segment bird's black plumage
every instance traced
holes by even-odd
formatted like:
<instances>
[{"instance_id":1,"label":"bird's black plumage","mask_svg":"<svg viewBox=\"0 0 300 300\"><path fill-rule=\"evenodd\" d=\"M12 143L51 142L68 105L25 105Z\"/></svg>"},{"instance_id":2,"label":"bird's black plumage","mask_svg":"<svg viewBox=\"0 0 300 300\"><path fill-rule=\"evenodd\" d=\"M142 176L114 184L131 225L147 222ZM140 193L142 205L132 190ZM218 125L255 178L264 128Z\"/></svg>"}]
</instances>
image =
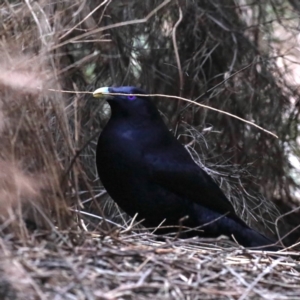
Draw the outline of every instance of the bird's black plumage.
<instances>
[{"instance_id":1,"label":"bird's black plumage","mask_svg":"<svg viewBox=\"0 0 300 300\"><path fill-rule=\"evenodd\" d=\"M138 219L144 219L143 224L147 227L156 227L164 221L163 225L179 225L179 221L187 215L183 225L192 228L199 227L204 232L192 231L187 236L194 235L216 237L220 235L234 236L235 240L245 247L260 247L274 243L250 227L236 215L233 207L222 191L209 175L196 164L184 147L168 130L155 106L148 97L138 96L132 96L132 94L145 94L145 92L134 87L111 87L98 89L94 93L95 97L104 96L108 93L117 94L121 93L126 95L109 95L107 100L111 108L111 118L100 135L97 147L96 160L99 176L105 188L116 203L127 213L132 217L138 212ZM273 251L275 248L269 247Z\"/></svg>"}]
</instances>

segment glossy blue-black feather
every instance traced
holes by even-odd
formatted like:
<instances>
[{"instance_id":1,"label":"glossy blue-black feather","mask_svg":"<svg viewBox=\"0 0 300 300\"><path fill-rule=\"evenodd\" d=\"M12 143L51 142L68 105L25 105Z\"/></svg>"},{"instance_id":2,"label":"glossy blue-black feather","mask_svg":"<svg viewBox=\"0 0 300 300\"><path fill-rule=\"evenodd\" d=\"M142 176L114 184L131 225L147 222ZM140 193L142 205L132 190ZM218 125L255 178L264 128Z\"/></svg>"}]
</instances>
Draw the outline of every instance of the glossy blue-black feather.
<instances>
[{"instance_id":1,"label":"glossy blue-black feather","mask_svg":"<svg viewBox=\"0 0 300 300\"><path fill-rule=\"evenodd\" d=\"M133 217L138 212L138 220L144 220L143 224L147 227L156 227L164 221L163 225L178 225L184 217L183 225L191 228L200 227L201 231L190 231L186 236L196 235L214 237L221 235L232 237L242 245L249 247L260 247L273 243L269 239L252 229L236 215L233 207L222 191L210 176L195 163L185 148L170 132L164 123L158 111L144 91L134 87L115 87L106 89L111 95L107 98L112 110L110 119L100 136L98 141L96 159L99 176L105 188L116 203L126 212ZM128 94L140 94L142 95L128 98ZM172 229L160 230L161 234ZM112 95L116 93L125 95Z\"/></svg>"}]
</instances>

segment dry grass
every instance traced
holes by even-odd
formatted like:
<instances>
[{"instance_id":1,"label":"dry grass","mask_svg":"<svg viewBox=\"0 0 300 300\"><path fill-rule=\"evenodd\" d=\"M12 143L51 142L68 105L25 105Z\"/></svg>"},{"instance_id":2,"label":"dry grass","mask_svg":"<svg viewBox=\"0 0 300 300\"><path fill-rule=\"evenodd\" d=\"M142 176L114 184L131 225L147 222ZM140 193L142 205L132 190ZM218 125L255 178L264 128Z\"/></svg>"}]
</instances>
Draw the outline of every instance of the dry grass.
<instances>
[{"instance_id":1,"label":"dry grass","mask_svg":"<svg viewBox=\"0 0 300 300\"><path fill-rule=\"evenodd\" d=\"M90 233L82 235L82 232L60 232L64 237L41 235L32 235L30 243L25 244L8 241L1 245L3 255L1 263L0 292L3 299L11 299L11 294L16 299L31 299L191 299L298 299L300 292L300 275L299 263L285 255L274 255L272 259L269 255L260 252L240 250L218 246L218 242L213 240L192 240L159 242L150 234L139 234L123 235L118 238L109 238L101 239Z\"/></svg>"},{"instance_id":2,"label":"dry grass","mask_svg":"<svg viewBox=\"0 0 300 300\"><path fill-rule=\"evenodd\" d=\"M99 184L94 163L96 138L109 116L105 104L87 100L90 96L81 92L94 90L94 82L98 85L121 84L128 81L157 88L154 93L177 94L178 85L173 80L176 74L183 85L183 72L193 77L187 85L194 94L185 92L182 96L194 99L207 90L198 87L203 85L211 89L205 104L214 99L222 100L234 95L238 103L245 103L238 86L243 83L255 94L254 87L264 74L267 79L260 91L273 98L276 105L285 111L287 92L280 94L272 76L278 71L262 64L263 72L257 73L253 69L246 75L240 74L231 81L221 85L216 78L225 78L225 68L211 73L212 79L206 78L205 70L211 70L207 49L214 49L214 42L221 43L219 33L224 24L214 19L210 9L218 0L207 2L197 8L200 27L210 24L211 32L196 53L191 46L193 56L188 56L182 37L187 33L194 34L201 41L201 28L196 32L193 24L187 24L187 16L193 12L183 4L184 18L180 19L176 14L180 12L176 1L146 1L142 9L135 0L129 8L121 1L104 1L96 5L91 1L5 1L0 2L0 222L0 299L162 299L245 299L254 298L277 299L296 299L300 293L299 263L296 256L283 254L273 255L239 249L226 241L206 240L176 240L158 241L154 235L130 231L126 224L127 218L114 206L105 201L108 197L103 187ZM245 140L258 138L257 149L249 147L249 152L264 151L272 141L255 134L247 127L242 129L227 118L230 135L210 129L206 112L198 119L199 111L183 107L186 114L179 131L191 153L211 175L216 177L244 218L263 220L267 214L274 219L274 211L270 203L262 201L258 193L250 194L241 178L243 174L251 181L253 177L247 166L239 166L240 160L233 164L216 149L221 148L228 139L229 156L239 155L231 145L237 130L243 132ZM273 183L268 179L266 186L269 190L284 194L282 169L287 166L282 162ZM179 111L174 111L174 102L159 102L159 106L172 118ZM207 133L224 140L212 148L207 146L205 139ZM240 57L241 64L232 64L230 72L241 68L248 54L250 62L254 51ZM174 48L170 40L177 43L182 66L173 54ZM147 48L142 48L144 30L151 38ZM270 125L272 131L282 121L278 115ZM280 160L284 156L277 144L272 144ZM227 7L220 6L224 19L229 18ZM265 125L270 116L265 112L260 125ZM124 10L127 15L135 14L130 22L124 19ZM139 41L126 42L130 36L139 36ZM160 63L164 57L173 58L168 64ZM115 227L125 229L121 236L117 234ZM103 219L103 211L110 216L111 221ZM57 92L53 90L70 90L71 94ZM164 49L167 45L165 57L157 49ZM273 166L260 174L270 174ZM226 55L221 51L214 60ZM139 62L143 62L141 71L138 66ZM242 112L241 117L251 118ZM173 21L180 25L173 28ZM255 207L255 212L247 207ZM193 60L196 64L192 71Z\"/></svg>"}]
</instances>

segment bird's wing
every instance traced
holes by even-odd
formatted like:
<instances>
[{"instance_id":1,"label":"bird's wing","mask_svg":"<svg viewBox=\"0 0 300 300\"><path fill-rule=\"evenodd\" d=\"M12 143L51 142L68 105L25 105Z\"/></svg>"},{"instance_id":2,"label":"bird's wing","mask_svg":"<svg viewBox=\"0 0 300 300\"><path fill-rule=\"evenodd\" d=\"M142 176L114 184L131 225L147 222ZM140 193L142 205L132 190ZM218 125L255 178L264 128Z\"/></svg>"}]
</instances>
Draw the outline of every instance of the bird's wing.
<instances>
[{"instance_id":1,"label":"bird's wing","mask_svg":"<svg viewBox=\"0 0 300 300\"><path fill-rule=\"evenodd\" d=\"M167 156L156 155L150 154L145 157L151 181L172 192L205 207L221 214L228 214L235 219L236 218L240 220L235 214L234 208L217 184L213 180L210 176L195 163L191 160L187 160L173 159Z\"/></svg>"}]
</instances>

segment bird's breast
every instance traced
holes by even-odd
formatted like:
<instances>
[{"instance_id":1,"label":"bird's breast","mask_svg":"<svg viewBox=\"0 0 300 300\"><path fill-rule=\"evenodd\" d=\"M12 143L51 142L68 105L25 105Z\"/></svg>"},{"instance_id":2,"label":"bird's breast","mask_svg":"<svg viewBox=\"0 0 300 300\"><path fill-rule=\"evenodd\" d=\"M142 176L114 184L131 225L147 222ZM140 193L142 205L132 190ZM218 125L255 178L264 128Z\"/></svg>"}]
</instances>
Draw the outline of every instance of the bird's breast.
<instances>
[{"instance_id":1,"label":"bird's breast","mask_svg":"<svg viewBox=\"0 0 300 300\"><path fill-rule=\"evenodd\" d=\"M108 130L104 129L99 138L97 149L97 165L101 168L103 172L112 172L112 169L118 169L120 173L126 172L130 172L132 165L138 166L142 162L141 157L141 151L140 144L136 142L138 139L138 135L132 129L127 127L122 128L108 128Z\"/></svg>"}]
</instances>

